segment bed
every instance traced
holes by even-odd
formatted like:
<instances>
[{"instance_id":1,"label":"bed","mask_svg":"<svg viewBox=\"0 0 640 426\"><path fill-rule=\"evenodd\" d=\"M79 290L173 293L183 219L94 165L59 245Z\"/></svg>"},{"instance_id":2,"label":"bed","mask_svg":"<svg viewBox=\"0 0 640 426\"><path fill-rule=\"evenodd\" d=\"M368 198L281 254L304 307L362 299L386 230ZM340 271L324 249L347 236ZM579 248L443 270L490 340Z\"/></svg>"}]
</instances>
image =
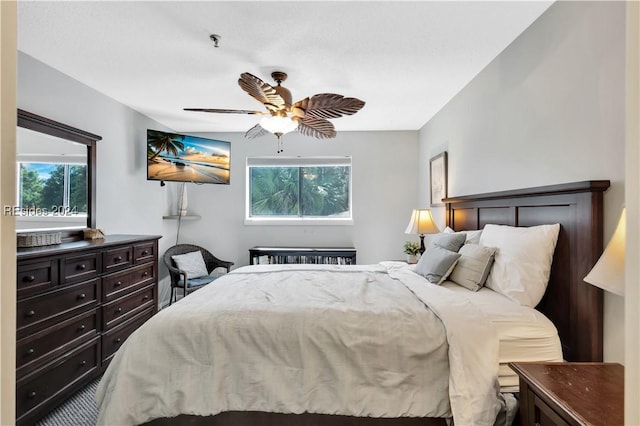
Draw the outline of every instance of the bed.
<instances>
[{"instance_id":1,"label":"bed","mask_svg":"<svg viewBox=\"0 0 640 426\"><path fill-rule=\"evenodd\" d=\"M503 308L487 288L473 294L473 299L454 285L425 286L411 268L391 261L375 265L347 267L259 266L240 269L159 314L126 341L106 373L97 394L103 424L161 424L343 425L436 425L453 414L458 424L491 424L497 405L506 404L499 395L515 388L514 376L504 367L515 346L508 338L510 328L486 327L511 306ZM547 291L537 307L518 313L543 327L546 351L541 360L552 360L560 356L572 361L600 361L602 357L602 292L582 281L602 250L602 203L609 181L591 181L446 199L448 226L455 231L482 229L489 224L528 227L553 223L560 224ZM265 300L292 300L274 321L263 311ZM187 339L184 328L196 322L200 325L196 339ZM304 342L279 354L283 339ZM184 358L206 367L190 374ZM268 368L255 368L261 357L274 360ZM210 311L200 300L209 298L218 307ZM343 346L330 346L324 337L330 335ZM486 333L500 333L500 344ZM200 408L211 404L209 415ZM210 316L215 326L201 320ZM377 324L363 330L362 323ZM426 362L431 368L416 368Z\"/></svg>"}]
</instances>

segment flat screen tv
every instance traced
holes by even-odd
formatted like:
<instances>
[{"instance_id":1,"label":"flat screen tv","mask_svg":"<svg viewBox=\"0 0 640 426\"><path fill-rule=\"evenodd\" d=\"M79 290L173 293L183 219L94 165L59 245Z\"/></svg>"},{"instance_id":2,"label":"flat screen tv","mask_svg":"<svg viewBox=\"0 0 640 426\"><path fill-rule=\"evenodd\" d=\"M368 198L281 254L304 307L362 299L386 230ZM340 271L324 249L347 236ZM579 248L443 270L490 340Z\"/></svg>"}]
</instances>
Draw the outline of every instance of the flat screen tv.
<instances>
[{"instance_id":1,"label":"flat screen tv","mask_svg":"<svg viewBox=\"0 0 640 426\"><path fill-rule=\"evenodd\" d=\"M203 183L220 184L230 184L230 142L147 129L147 179L149 180Z\"/></svg>"}]
</instances>

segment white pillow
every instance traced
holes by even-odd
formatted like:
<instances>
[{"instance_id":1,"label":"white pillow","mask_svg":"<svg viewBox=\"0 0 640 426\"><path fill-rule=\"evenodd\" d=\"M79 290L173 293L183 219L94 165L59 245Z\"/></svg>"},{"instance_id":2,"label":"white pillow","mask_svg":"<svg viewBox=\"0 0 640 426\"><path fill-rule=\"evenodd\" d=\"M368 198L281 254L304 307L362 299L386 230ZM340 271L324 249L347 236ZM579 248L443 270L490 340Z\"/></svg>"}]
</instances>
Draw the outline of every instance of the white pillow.
<instances>
[{"instance_id":1,"label":"white pillow","mask_svg":"<svg viewBox=\"0 0 640 426\"><path fill-rule=\"evenodd\" d=\"M187 279L197 278L208 275L208 272L201 251L195 251L180 255L172 255L171 257L179 269L187 273Z\"/></svg>"},{"instance_id":2,"label":"white pillow","mask_svg":"<svg viewBox=\"0 0 640 426\"><path fill-rule=\"evenodd\" d=\"M458 253L450 251L438 246L432 245L421 256L415 269L415 272L425 277L430 282L436 284L441 284L448 276L454 268L460 256Z\"/></svg>"},{"instance_id":3,"label":"white pillow","mask_svg":"<svg viewBox=\"0 0 640 426\"><path fill-rule=\"evenodd\" d=\"M495 248L485 247L477 244L467 243L457 252L462 255L448 279L472 291L478 291L484 284L491 269L493 263L496 250Z\"/></svg>"},{"instance_id":4,"label":"white pillow","mask_svg":"<svg viewBox=\"0 0 640 426\"><path fill-rule=\"evenodd\" d=\"M466 243L479 244L480 238L481 238L482 230L457 231L457 232L448 226L443 230L443 233L460 233L465 234L466 238Z\"/></svg>"},{"instance_id":5,"label":"white pillow","mask_svg":"<svg viewBox=\"0 0 640 426\"><path fill-rule=\"evenodd\" d=\"M534 226L530 227L516 227L489 224L484 227L480 241L480 245L497 248L493 265L486 282L485 286L508 297L524 306L535 307L543 297L549 280L552 261L560 227L560 224Z\"/></svg>"}]
</instances>

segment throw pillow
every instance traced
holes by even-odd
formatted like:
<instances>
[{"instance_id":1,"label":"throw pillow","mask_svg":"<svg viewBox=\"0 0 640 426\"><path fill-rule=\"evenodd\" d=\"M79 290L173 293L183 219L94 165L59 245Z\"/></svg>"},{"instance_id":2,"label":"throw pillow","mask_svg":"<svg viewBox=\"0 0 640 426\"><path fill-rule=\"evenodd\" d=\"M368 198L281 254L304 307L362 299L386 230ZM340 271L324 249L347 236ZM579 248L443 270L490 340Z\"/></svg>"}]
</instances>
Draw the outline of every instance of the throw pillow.
<instances>
[{"instance_id":1,"label":"throw pillow","mask_svg":"<svg viewBox=\"0 0 640 426\"><path fill-rule=\"evenodd\" d=\"M439 233L434 236L429 242L429 246L437 246L442 248L456 253L465 242L466 238L466 234L462 233Z\"/></svg>"},{"instance_id":2,"label":"throw pillow","mask_svg":"<svg viewBox=\"0 0 640 426\"><path fill-rule=\"evenodd\" d=\"M425 277L431 283L439 284L443 282L451 272L460 257L460 254L445 249L438 246L430 246L422 255L419 260L415 270L417 273Z\"/></svg>"},{"instance_id":3,"label":"throw pillow","mask_svg":"<svg viewBox=\"0 0 640 426\"><path fill-rule=\"evenodd\" d=\"M175 255L171 256L172 260L176 263L177 268L187 273L187 279L197 278L208 275L208 272L201 251L195 251L179 255Z\"/></svg>"},{"instance_id":4,"label":"throw pillow","mask_svg":"<svg viewBox=\"0 0 640 426\"><path fill-rule=\"evenodd\" d=\"M450 276L449 280L470 290L477 291L483 286L491 269L496 251L495 248L486 247L476 244L467 243L458 252L461 256Z\"/></svg>"}]
</instances>

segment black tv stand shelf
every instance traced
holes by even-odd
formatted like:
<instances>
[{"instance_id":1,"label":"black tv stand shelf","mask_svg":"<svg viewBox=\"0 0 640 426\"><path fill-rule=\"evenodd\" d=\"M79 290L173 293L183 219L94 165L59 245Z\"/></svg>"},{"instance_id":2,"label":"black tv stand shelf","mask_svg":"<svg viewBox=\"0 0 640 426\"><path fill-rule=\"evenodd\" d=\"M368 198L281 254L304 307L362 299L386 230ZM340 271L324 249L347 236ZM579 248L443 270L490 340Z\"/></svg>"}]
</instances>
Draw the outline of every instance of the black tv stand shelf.
<instances>
[{"instance_id":1,"label":"black tv stand shelf","mask_svg":"<svg viewBox=\"0 0 640 426\"><path fill-rule=\"evenodd\" d=\"M250 265L261 264L324 264L347 265L356 265L356 249L352 247L266 247L262 246L250 248Z\"/></svg>"}]
</instances>

